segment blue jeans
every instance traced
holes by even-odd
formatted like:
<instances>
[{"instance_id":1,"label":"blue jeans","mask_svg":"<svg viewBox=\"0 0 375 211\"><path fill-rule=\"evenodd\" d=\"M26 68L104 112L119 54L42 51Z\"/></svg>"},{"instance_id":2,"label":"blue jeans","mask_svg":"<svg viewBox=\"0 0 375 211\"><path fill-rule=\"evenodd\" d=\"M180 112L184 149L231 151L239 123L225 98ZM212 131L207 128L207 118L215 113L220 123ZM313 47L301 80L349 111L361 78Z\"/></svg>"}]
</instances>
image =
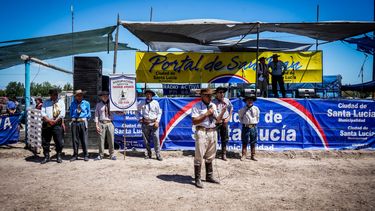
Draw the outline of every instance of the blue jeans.
<instances>
[{"instance_id":1,"label":"blue jeans","mask_svg":"<svg viewBox=\"0 0 375 211\"><path fill-rule=\"evenodd\" d=\"M243 125L241 135L242 140L242 144L246 145L250 143L251 144L256 144L257 142L257 128L256 126L252 128L244 127Z\"/></svg>"}]
</instances>

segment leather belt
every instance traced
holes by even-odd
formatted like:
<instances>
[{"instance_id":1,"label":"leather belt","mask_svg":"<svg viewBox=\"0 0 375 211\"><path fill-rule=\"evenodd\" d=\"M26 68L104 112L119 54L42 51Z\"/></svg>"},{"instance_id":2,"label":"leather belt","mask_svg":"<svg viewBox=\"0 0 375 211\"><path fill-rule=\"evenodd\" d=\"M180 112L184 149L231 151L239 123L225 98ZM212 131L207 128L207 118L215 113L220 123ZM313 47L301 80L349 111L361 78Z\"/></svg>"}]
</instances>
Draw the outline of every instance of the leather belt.
<instances>
[{"instance_id":1,"label":"leather belt","mask_svg":"<svg viewBox=\"0 0 375 211\"><path fill-rule=\"evenodd\" d=\"M148 124L153 123L157 120L155 119L149 119L143 118L142 121L143 119L143 123Z\"/></svg>"},{"instance_id":2,"label":"leather belt","mask_svg":"<svg viewBox=\"0 0 375 211\"><path fill-rule=\"evenodd\" d=\"M75 122L85 122L86 120L86 118L72 118L72 121Z\"/></svg>"},{"instance_id":3,"label":"leather belt","mask_svg":"<svg viewBox=\"0 0 375 211\"><path fill-rule=\"evenodd\" d=\"M256 127L256 124L243 124L243 127L249 128L253 128Z\"/></svg>"},{"instance_id":4,"label":"leather belt","mask_svg":"<svg viewBox=\"0 0 375 211\"><path fill-rule=\"evenodd\" d=\"M201 130L207 132L216 131L216 128L206 128L202 126L196 126L196 130Z\"/></svg>"},{"instance_id":5,"label":"leather belt","mask_svg":"<svg viewBox=\"0 0 375 211\"><path fill-rule=\"evenodd\" d=\"M110 120L100 120L99 122L103 124L113 123L112 122L111 120Z\"/></svg>"}]
</instances>

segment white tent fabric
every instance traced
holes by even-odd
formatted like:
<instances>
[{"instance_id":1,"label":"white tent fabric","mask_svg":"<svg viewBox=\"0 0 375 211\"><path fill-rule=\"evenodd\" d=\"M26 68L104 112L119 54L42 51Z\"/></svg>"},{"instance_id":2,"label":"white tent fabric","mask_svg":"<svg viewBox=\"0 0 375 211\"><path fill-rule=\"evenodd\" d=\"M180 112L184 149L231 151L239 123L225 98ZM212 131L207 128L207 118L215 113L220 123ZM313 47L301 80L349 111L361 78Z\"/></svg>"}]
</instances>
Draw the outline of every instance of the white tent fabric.
<instances>
[{"instance_id":1,"label":"white tent fabric","mask_svg":"<svg viewBox=\"0 0 375 211\"><path fill-rule=\"evenodd\" d=\"M192 43L166 42L151 42L150 46L153 50L160 51L167 51L174 48L184 51L190 51L194 52L198 51L223 52L256 51L257 47L257 39L248 39L246 40L224 40L214 41L207 45L203 45ZM268 39L259 39L259 50L262 51L307 51L314 44L299 43L280 41Z\"/></svg>"},{"instance_id":2,"label":"white tent fabric","mask_svg":"<svg viewBox=\"0 0 375 211\"><path fill-rule=\"evenodd\" d=\"M200 19L198 20L192 20L165 22L136 22L122 21L121 24L141 40L147 44L155 47L160 46L166 46L159 44L164 42L175 43L192 43L198 45L211 46L212 42L239 36L245 36L249 34L256 34L259 26L259 32L281 32L304 36L319 40L330 41L340 40L373 31L375 30L375 22L332 21L328 22L298 23L272 23L250 22L237 22L222 20Z\"/></svg>"}]
</instances>

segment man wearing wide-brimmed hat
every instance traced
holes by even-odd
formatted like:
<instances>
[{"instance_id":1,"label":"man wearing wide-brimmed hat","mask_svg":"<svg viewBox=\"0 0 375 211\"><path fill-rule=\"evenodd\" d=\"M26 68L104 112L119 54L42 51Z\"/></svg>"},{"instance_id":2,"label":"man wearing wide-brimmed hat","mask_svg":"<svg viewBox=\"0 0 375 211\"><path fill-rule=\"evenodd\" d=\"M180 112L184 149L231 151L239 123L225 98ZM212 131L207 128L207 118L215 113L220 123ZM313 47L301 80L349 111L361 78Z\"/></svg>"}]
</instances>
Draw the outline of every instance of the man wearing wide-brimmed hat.
<instances>
[{"instance_id":1,"label":"man wearing wide-brimmed hat","mask_svg":"<svg viewBox=\"0 0 375 211\"><path fill-rule=\"evenodd\" d=\"M268 97L268 90L269 74L268 67L266 63L265 64L266 59L265 57L261 57L260 59L259 57L259 63L257 67L257 89L261 90L260 91L260 96L267 97Z\"/></svg>"},{"instance_id":2,"label":"man wearing wide-brimmed hat","mask_svg":"<svg viewBox=\"0 0 375 211\"><path fill-rule=\"evenodd\" d=\"M65 117L65 105L64 100L58 98L58 89L50 89L49 92L50 98L44 102L41 109L42 121L43 121L42 126L42 143L44 158L40 164L44 164L50 161L50 143L53 136L53 140L54 138L56 152L57 162L61 164L62 160L61 155L63 147L63 120Z\"/></svg>"},{"instance_id":3,"label":"man wearing wide-brimmed hat","mask_svg":"<svg viewBox=\"0 0 375 211\"><path fill-rule=\"evenodd\" d=\"M279 97L277 87L277 85L278 83L282 94L282 97L286 98L286 92L285 90L283 76L286 70L287 70L287 66L283 62L278 59L278 57L281 57L277 54L273 54L272 59L273 57L273 61L268 64L268 67L271 68L272 72L271 71L272 77L272 89L274 96L274 97L278 98Z\"/></svg>"},{"instance_id":4,"label":"man wearing wide-brimmed hat","mask_svg":"<svg viewBox=\"0 0 375 211\"><path fill-rule=\"evenodd\" d=\"M152 138L154 142L154 147L157 160L161 161L163 160L160 154L160 147L159 128L159 124L161 119L162 111L157 101L152 99L155 94L152 90L145 90L146 99L138 104L138 109L140 116L140 121L142 125L142 132L144 143L145 143L147 152L146 153L145 158L148 159L152 157L150 142Z\"/></svg>"},{"instance_id":5,"label":"man wearing wide-brimmed hat","mask_svg":"<svg viewBox=\"0 0 375 211\"><path fill-rule=\"evenodd\" d=\"M225 105L220 112L217 107L211 100L212 95L216 92L211 89L207 88L200 89L201 100L193 106L192 111L192 120L195 127L195 154L194 161L195 183L196 187L203 188L203 185L201 181L201 167L204 161L205 162L206 170L206 182L217 183L220 182L213 177L213 167L212 162L216 155L217 136L216 123L221 121L226 109Z\"/></svg>"},{"instance_id":6,"label":"man wearing wide-brimmed hat","mask_svg":"<svg viewBox=\"0 0 375 211\"><path fill-rule=\"evenodd\" d=\"M75 161L78 157L78 153L79 145L81 143L84 156L84 161L89 161L88 154L87 144L88 140L88 121L91 117L90 106L89 102L83 99L83 96L85 92L79 89L74 92L75 98L72 102L70 106L70 115L72 119L71 129L72 133L73 155L70 161Z\"/></svg>"},{"instance_id":7,"label":"man wearing wide-brimmed hat","mask_svg":"<svg viewBox=\"0 0 375 211\"><path fill-rule=\"evenodd\" d=\"M216 95L215 100L211 101L216 105L218 110L220 111L224 108L225 108L225 112L220 122L217 122L218 137L219 136L220 137L222 153L222 158L225 162L227 159L226 153L227 149L227 145L229 137L229 131L228 124L230 120L232 117L233 110L233 106L229 99L225 97L225 93L226 93L228 89L224 87L219 87L215 89Z\"/></svg>"},{"instance_id":8,"label":"man wearing wide-brimmed hat","mask_svg":"<svg viewBox=\"0 0 375 211\"><path fill-rule=\"evenodd\" d=\"M109 154L109 158L112 160L116 160L116 156L114 154L114 126L112 122L113 118L113 116L110 111L109 91L101 91L99 94L100 100L101 101L97 103L95 111L95 118L94 120L96 124L96 130L99 135L100 135L99 150L99 155L94 159L96 160L100 160L104 158L104 145L106 141L108 145Z\"/></svg>"},{"instance_id":9,"label":"man wearing wide-brimmed hat","mask_svg":"<svg viewBox=\"0 0 375 211\"><path fill-rule=\"evenodd\" d=\"M257 141L257 125L259 122L260 115L260 111L258 107L253 104L256 100L256 96L246 96L243 101L247 104L242 108L238 111L240 123L242 124L241 138L242 140L242 152L241 161L245 161L247 154L247 147L250 142L251 156L251 160L257 161L255 158L255 149Z\"/></svg>"}]
</instances>

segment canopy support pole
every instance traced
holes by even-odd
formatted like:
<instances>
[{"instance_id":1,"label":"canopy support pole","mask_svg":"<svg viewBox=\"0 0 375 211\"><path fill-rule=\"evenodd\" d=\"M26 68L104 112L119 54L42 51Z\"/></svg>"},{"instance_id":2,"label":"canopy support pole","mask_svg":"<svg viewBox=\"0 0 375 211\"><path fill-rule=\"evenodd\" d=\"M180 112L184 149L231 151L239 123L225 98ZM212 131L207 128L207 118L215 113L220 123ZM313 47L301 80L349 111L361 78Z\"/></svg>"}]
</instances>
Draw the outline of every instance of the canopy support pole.
<instances>
[{"instance_id":1,"label":"canopy support pole","mask_svg":"<svg viewBox=\"0 0 375 211\"><path fill-rule=\"evenodd\" d=\"M120 18L118 13L117 18L117 23L116 32L115 39L114 54L113 70L113 74L117 73L116 72L117 58L118 42L119 27L120 23Z\"/></svg>"},{"instance_id":2,"label":"canopy support pole","mask_svg":"<svg viewBox=\"0 0 375 211\"><path fill-rule=\"evenodd\" d=\"M258 86L257 88L258 82L258 65L259 49L259 36L260 24L258 21L257 26L257 40L256 45L257 43L256 59L256 64L255 68L256 66L255 73L255 96L257 96L257 90Z\"/></svg>"},{"instance_id":3,"label":"canopy support pole","mask_svg":"<svg viewBox=\"0 0 375 211\"><path fill-rule=\"evenodd\" d=\"M24 110L26 118L25 125L25 145L28 146L28 124L27 117L28 113L27 113L30 106L30 59L27 59L24 61L25 65L25 90L24 94L25 98L25 110Z\"/></svg>"}]
</instances>

